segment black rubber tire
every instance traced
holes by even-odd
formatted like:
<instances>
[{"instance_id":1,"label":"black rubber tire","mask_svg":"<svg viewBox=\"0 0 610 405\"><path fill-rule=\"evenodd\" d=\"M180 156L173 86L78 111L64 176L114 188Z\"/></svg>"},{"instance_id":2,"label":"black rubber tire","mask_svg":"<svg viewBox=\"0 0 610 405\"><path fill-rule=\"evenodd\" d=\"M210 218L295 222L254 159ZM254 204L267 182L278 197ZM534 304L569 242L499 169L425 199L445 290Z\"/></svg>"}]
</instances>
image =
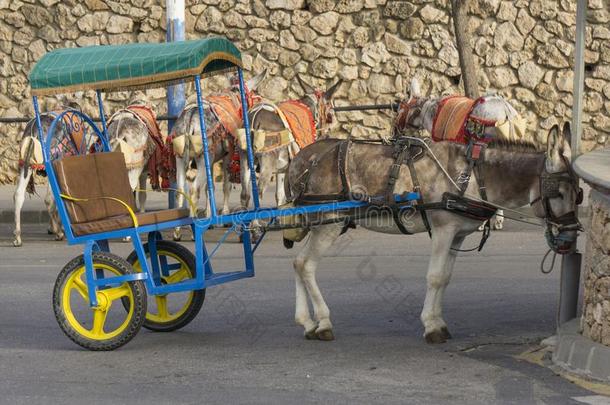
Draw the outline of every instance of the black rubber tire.
<instances>
[{"instance_id":1,"label":"black rubber tire","mask_svg":"<svg viewBox=\"0 0 610 405\"><path fill-rule=\"evenodd\" d=\"M56 319L63 332L74 342L84 348L94 351L108 351L116 349L128 343L139 331L145 319L147 301L145 285L142 281L135 281L127 283L134 297L134 308L133 315L129 321L128 325L123 332L115 337L105 340L95 340L85 337L72 328L65 315L62 304L62 293L65 282L71 275L75 271L81 269L84 265L84 256L80 255L66 264L57 277L53 292L52 303ZM93 252L93 258L94 268L97 263L103 264L117 270L122 275L133 273L131 265L122 258L113 254L106 252Z\"/></svg>"},{"instance_id":2,"label":"black rubber tire","mask_svg":"<svg viewBox=\"0 0 610 405\"><path fill-rule=\"evenodd\" d=\"M177 330L187 325L198 315L203 305L205 298L205 289L192 291L193 297L190 304L185 313L175 320L164 323L144 319L143 327L150 330L158 332L169 332ZM195 257L192 252L182 245L172 241L162 240L157 242L157 251L165 251L174 254L187 264L191 278L195 277L196 267ZM127 260L133 267L138 262L137 253L134 251L128 256ZM149 254L148 243L143 245L147 258Z\"/></svg>"}]
</instances>

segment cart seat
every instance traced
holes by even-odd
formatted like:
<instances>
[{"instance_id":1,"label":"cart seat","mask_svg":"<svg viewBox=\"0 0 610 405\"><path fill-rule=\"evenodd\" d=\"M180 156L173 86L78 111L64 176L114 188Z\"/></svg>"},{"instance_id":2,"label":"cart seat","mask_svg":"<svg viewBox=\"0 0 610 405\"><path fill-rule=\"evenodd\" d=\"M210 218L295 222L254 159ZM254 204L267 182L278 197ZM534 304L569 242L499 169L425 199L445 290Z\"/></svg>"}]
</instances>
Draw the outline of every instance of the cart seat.
<instances>
[{"instance_id":1,"label":"cart seat","mask_svg":"<svg viewBox=\"0 0 610 405\"><path fill-rule=\"evenodd\" d=\"M53 162L54 169L69 217L74 235L78 236L125 229L134 227L135 199L129 181L124 158L122 152L108 152L74 156L68 156ZM189 217L189 210L180 208L135 214L139 226L161 223Z\"/></svg>"}]
</instances>

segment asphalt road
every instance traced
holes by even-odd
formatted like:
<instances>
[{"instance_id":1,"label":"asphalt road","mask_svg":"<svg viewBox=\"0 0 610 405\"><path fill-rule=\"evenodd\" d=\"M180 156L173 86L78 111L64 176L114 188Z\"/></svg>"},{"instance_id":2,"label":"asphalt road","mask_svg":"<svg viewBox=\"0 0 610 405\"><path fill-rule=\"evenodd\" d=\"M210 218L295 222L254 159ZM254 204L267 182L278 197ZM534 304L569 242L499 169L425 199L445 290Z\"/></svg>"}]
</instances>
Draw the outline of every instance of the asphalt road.
<instances>
[{"instance_id":1,"label":"asphalt road","mask_svg":"<svg viewBox=\"0 0 610 405\"><path fill-rule=\"evenodd\" d=\"M426 236L388 236L352 230L320 265L318 281L331 310L336 341L328 342L304 340L301 328L294 324L294 285L291 259L296 250L285 251L275 233L261 247L256 260L257 277L210 289L201 314L185 329L164 335L143 330L129 344L114 352L94 353L83 350L65 337L55 322L50 300L53 283L61 267L80 250L52 240L40 226L26 225L23 248L10 248L10 226L0 226L0 403L238 403L259 404L282 403L404 403L501 404L524 403L575 404L592 394L542 367L514 358L554 332L559 272L544 276L537 269L546 245L538 229L510 225L506 231L494 233L482 254L467 253L460 256L445 301L445 318L454 337L447 345L427 345L422 338L423 329L418 318L425 291L425 275L429 244ZM226 244L215 266L239 265L237 244ZM112 247L125 257L129 252L129 245L117 243ZM478 243L470 238L465 246Z\"/></svg>"}]
</instances>

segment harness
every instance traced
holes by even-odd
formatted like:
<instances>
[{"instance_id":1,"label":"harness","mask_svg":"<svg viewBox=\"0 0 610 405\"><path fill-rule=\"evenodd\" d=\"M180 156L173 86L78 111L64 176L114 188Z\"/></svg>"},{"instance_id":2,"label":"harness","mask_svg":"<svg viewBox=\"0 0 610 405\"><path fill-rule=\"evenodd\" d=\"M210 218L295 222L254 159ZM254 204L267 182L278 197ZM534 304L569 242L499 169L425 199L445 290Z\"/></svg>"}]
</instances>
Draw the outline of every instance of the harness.
<instances>
[{"instance_id":1,"label":"harness","mask_svg":"<svg viewBox=\"0 0 610 405\"><path fill-rule=\"evenodd\" d=\"M426 203L422 197L421 186L415 166L415 162L424 156L425 152L421 146L414 144L406 137L399 137L391 141L393 161L390 167L384 193L380 195L372 196L358 190L353 190L348 175L348 155L350 146L354 144L368 144L389 145L379 140L355 140L349 139L339 141L309 162L310 167L305 171L298 180L298 193L294 199L295 203L303 205L351 200L366 202L377 209L389 211L398 229L404 234L412 234L403 221L404 205L412 203L401 200L397 201L395 190L396 184L400 176L400 170L404 165L408 168L413 186L413 191L419 194L415 208L421 217L425 227L431 237L431 227L427 211L441 209L482 222L492 217L497 210L494 206L459 195L448 192L444 193L441 201ZM330 153L336 153L337 169L341 183L341 188L339 192L330 194L308 194L307 189L311 170ZM480 250L486 242L482 241L478 248ZM485 233L485 241L489 234Z\"/></svg>"},{"instance_id":2,"label":"harness","mask_svg":"<svg viewBox=\"0 0 610 405\"><path fill-rule=\"evenodd\" d=\"M540 178L539 187L540 195L530 202L530 206L540 202L544 212L546 225L545 237L551 250L556 253L563 254L568 253L574 249L573 240L568 239L564 236L566 231L582 231L582 227L576 215L576 211L571 211L560 216L556 216L551 207L550 200L556 198L562 198L559 188L561 183L567 183L573 190L577 196L575 204L580 206L584 197L582 188L577 186L577 177L567 159L562 155L561 157L567 169L563 171L550 173L546 172L546 164L544 164L545 169Z\"/></svg>"}]
</instances>

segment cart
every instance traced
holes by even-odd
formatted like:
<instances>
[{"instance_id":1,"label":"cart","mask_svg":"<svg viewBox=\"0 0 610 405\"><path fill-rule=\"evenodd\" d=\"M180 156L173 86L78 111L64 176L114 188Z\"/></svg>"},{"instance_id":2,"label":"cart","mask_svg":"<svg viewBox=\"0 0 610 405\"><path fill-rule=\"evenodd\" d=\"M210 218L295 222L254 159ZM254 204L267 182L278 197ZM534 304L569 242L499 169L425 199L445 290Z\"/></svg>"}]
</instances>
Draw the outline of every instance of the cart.
<instances>
[{"instance_id":1,"label":"cart","mask_svg":"<svg viewBox=\"0 0 610 405\"><path fill-rule=\"evenodd\" d=\"M254 209L225 215L217 215L215 196L202 103L201 81L203 77L237 71L243 112L247 110L240 51L229 41L219 36L199 40L157 44L132 44L54 50L42 57L29 75L37 126L50 185L69 245L84 244L83 254L71 260L60 272L53 291L53 305L56 318L63 332L78 345L91 350L113 350L129 342L143 326L153 331L172 331L185 326L195 318L203 305L206 288L254 276L254 254L264 237L252 244L249 230L253 221L277 222L280 217L328 212L342 212L368 206L368 201L348 200L294 207L261 207L258 195L248 115L242 113L247 143L247 165L242 169L250 171ZM205 174L207 180L211 217L191 218L188 209L180 208L142 213L135 213L135 203L122 154L109 149L102 93L165 86L192 79L196 91L205 160ZM78 91L96 91L101 124L97 126L90 117L80 111L70 110L59 113L45 134L41 125L39 97ZM215 272L211 262L219 248L233 232L241 238L244 264L242 268ZM163 240L161 232L179 226L192 226L195 238L195 253L174 242ZM130 237L134 251L125 259L111 252L109 240ZM210 227L227 226L225 233L210 251L206 245L205 236ZM405 207L418 198L417 192L395 198ZM183 299L177 304L169 301L178 294ZM147 299L154 296L154 310Z\"/></svg>"}]
</instances>

